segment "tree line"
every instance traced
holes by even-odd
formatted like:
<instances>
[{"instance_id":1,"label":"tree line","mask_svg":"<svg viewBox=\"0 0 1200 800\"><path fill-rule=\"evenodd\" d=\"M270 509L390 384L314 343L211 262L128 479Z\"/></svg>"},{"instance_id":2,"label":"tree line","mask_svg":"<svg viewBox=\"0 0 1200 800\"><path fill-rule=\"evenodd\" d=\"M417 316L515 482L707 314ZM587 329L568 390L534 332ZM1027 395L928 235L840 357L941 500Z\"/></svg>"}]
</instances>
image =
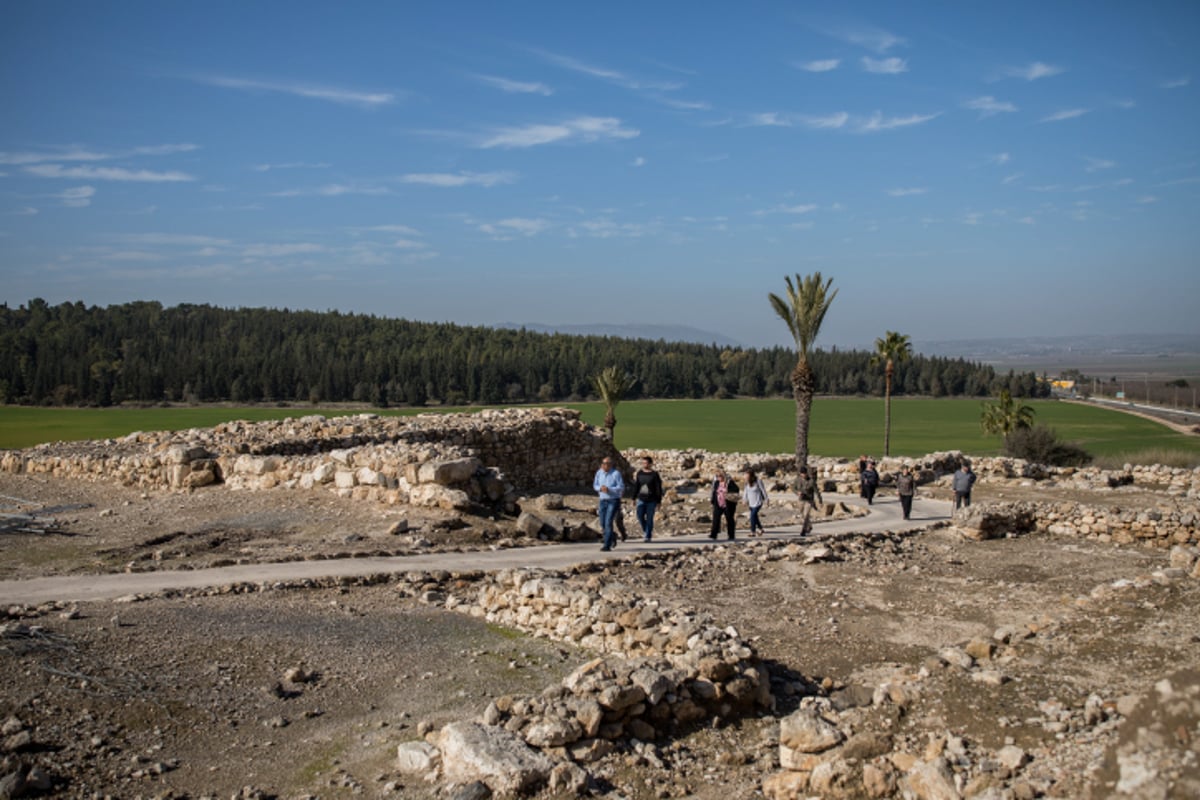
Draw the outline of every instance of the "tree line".
<instances>
[{"instance_id":1,"label":"tree line","mask_svg":"<svg viewBox=\"0 0 1200 800\"><path fill-rule=\"evenodd\" d=\"M0 403L107 406L122 403L199 402L364 402L380 407L577 401L595 397L594 377L607 367L618 364L636 379L626 398L703 398L792 396L791 374L796 353L783 347L760 349L599 336L583 336L384 318L371 315L184 304L170 307L149 300L102 307L75 302L53 305L37 298L15 309L0 304ZM997 374L992 367L959 359L917 356L894 365L890 391L896 395L987 397L1006 389L1013 397L1039 397L1049 392L1032 372ZM833 395L883 395L886 377L868 351L832 349L814 351L810 357L816 393Z\"/></svg>"}]
</instances>

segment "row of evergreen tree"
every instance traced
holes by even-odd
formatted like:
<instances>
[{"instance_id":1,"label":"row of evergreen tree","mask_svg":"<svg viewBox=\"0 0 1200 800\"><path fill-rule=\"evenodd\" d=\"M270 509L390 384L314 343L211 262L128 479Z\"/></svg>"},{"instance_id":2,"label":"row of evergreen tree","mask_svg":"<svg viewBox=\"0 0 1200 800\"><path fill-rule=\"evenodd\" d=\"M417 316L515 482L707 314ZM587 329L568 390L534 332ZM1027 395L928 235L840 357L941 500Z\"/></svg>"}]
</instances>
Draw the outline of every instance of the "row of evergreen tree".
<instances>
[{"instance_id":1,"label":"row of evergreen tree","mask_svg":"<svg viewBox=\"0 0 1200 800\"><path fill-rule=\"evenodd\" d=\"M54 306L36 298L15 310L0 304L0 403L106 406L126 402L364 402L376 405L479 404L574 401L594 397L593 377L610 364L621 366L637 379L628 399L791 396L789 377L797 354L788 348L753 349L611 337L556 334L389 319L367 315L254 308L227 309L203 305L165 307L154 301L99 307L70 302ZM990 396L1005 388L1015 397L1042 396L1046 390L1033 373L998 375L991 367L962 360L917 356L896 366L893 394L938 396ZM870 366L870 352L834 350L813 353L819 393L838 395L883 394L883 369Z\"/></svg>"}]
</instances>

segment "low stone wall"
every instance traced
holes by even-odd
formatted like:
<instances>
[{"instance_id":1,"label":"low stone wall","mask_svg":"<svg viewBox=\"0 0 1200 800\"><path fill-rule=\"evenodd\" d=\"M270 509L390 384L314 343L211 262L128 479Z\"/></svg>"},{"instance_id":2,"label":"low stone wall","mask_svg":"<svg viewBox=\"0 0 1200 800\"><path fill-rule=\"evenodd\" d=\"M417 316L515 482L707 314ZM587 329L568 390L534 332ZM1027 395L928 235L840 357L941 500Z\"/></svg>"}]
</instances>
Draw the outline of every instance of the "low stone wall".
<instances>
[{"instance_id":1,"label":"low stone wall","mask_svg":"<svg viewBox=\"0 0 1200 800\"><path fill-rule=\"evenodd\" d=\"M117 440L55 443L0 454L0 470L186 491L216 484L233 489L327 488L356 498L460 509L472 502L496 502L511 489L529 489L555 485L589 485L601 457L616 454L606 433L583 422L578 411L567 409L486 410L475 414L425 414L413 417L382 417L372 414L328 419L318 415L279 421L226 423L210 429L132 434Z\"/></svg>"},{"instance_id":2,"label":"low stone wall","mask_svg":"<svg viewBox=\"0 0 1200 800\"><path fill-rule=\"evenodd\" d=\"M1168 500L1157 509L1126 509L1091 506L1078 503L1048 503L1022 502L977 504L959 512L954 518L954 525L965 537L981 540L1033 532L1038 532L1061 536L1075 536L1126 544L1136 544L1166 549L1174 546L1200 543L1200 504Z\"/></svg>"},{"instance_id":3,"label":"low stone wall","mask_svg":"<svg viewBox=\"0 0 1200 800\"><path fill-rule=\"evenodd\" d=\"M635 596L624 586L536 570L506 570L484 578L473 600L444 589L448 582L417 574L400 586L402 592L538 636L569 642L601 654L580 666L559 684L531 697L494 698L477 722L454 723L420 741L406 743L398 749L399 768L431 780L443 779L458 783L482 780L495 794L517 794L538 786L582 788L588 777L578 765L596 761L613 752L619 739L651 741L714 718L723 718L774 705L768 673L751 646L731 630L719 628L709 616L664 605Z\"/></svg>"},{"instance_id":4,"label":"low stone wall","mask_svg":"<svg viewBox=\"0 0 1200 800\"><path fill-rule=\"evenodd\" d=\"M1155 465L1124 465L1121 469L1107 470L1091 467L1053 467L1008 457L969 457L958 451L944 451L917 457L897 457L876 459L883 486L891 485L903 466L912 467L920 485L938 484L948 487L952 474L968 461L980 481L991 483L1014 481L1093 491L1113 491L1128 487L1158 492L1181 498L1200 498L1200 468L1189 469ZM654 459L655 467L665 474L691 475L698 478L710 477L718 466L736 475L748 467L763 475L793 480L796 474L794 454L713 453L702 450L649 450L627 449L622 453L632 463L647 453ZM810 456L809 465L824 484L823 491L858 494L857 460L816 456Z\"/></svg>"}]
</instances>

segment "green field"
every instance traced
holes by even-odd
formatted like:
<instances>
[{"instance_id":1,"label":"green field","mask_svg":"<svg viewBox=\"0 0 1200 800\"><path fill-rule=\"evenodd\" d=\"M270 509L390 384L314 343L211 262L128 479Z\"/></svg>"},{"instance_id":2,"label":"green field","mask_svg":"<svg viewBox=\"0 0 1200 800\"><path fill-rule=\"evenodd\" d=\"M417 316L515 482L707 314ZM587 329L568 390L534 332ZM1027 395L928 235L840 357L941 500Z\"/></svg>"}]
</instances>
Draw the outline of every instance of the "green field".
<instances>
[{"instance_id":1,"label":"green field","mask_svg":"<svg viewBox=\"0 0 1200 800\"><path fill-rule=\"evenodd\" d=\"M764 400L623 401L617 408L616 444L622 448L671 449L698 448L718 452L791 452L794 448L794 402L786 399ZM223 421L280 419L316 413L335 416L360 412L356 410L261 407L218 407L76 409L0 406L0 449L22 448L43 442L114 438L136 431L167 430L210 427ZM1038 422L1052 426L1064 440L1077 442L1096 457L1116 458L1150 452L1176 453L1182 463L1200 463L1200 438L1182 435L1151 421L1112 410L1052 401L1031 401ZM893 400L891 455L918 456L937 451L958 450L977 455L998 454L999 439L982 435L979 424L981 405L980 400L902 398ZM862 453L880 455L883 448L883 403L882 399L818 398L814 404L809 446L814 455L852 457ZM586 422L601 425L605 409L600 403L565 404L581 411ZM426 413L428 409L391 409L377 412L393 416Z\"/></svg>"}]
</instances>

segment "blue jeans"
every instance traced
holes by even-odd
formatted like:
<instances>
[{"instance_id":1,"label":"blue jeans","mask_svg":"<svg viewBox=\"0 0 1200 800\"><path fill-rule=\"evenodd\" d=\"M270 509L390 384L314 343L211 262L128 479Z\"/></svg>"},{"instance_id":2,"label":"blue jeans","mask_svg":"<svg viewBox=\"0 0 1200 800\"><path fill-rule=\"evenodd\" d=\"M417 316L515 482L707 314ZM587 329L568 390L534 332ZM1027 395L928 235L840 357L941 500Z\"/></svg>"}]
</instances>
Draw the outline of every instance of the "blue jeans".
<instances>
[{"instance_id":1,"label":"blue jeans","mask_svg":"<svg viewBox=\"0 0 1200 800\"><path fill-rule=\"evenodd\" d=\"M761 506L749 506L750 533L764 530L763 526L759 520L758 515Z\"/></svg>"},{"instance_id":2,"label":"blue jeans","mask_svg":"<svg viewBox=\"0 0 1200 800\"><path fill-rule=\"evenodd\" d=\"M636 504L636 517L643 533L644 539L649 540L652 538L654 523L654 518L658 502L638 500Z\"/></svg>"},{"instance_id":3,"label":"blue jeans","mask_svg":"<svg viewBox=\"0 0 1200 800\"><path fill-rule=\"evenodd\" d=\"M613 529L613 521L619 505L619 499L601 499L599 502L599 517L603 534L603 547L608 548L615 546L615 535Z\"/></svg>"}]
</instances>

